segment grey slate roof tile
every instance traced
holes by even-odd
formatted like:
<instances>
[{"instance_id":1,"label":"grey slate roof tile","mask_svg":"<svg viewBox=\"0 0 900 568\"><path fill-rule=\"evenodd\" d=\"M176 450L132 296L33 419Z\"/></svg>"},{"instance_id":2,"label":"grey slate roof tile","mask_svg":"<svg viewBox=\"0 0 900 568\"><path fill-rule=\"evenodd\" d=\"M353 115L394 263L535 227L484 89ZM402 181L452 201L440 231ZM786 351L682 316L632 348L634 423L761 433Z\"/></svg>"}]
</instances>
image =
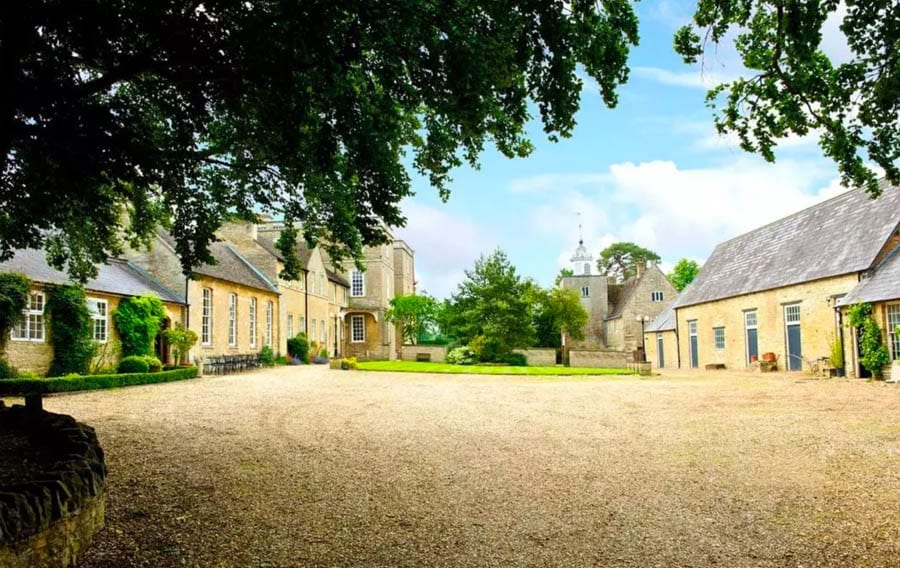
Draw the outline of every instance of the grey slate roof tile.
<instances>
[{"instance_id":1,"label":"grey slate roof tile","mask_svg":"<svg viewBox=\"0 0 900 568\"><path fill-rule=\"evenodd\" d=\"M193 272L198 275L206 276L243 285L249 287L268 291L277 292L277 287L247 260L232 247L223 241L215 241L208 245L211 253L217 264L205 264L195 268ZM171 234L161 229L158 234L163 241L174 250L174 240Z\"/></svg>"},{"instance_id":2,"label":"grey slate roof tile","mask_svg":"<svg viewBox=\"0 0 900 568\"><path fill-rule=\"evenodd\" d=\"M875 302L900 299L900 247L897 247L887 256L869 277L862 280L845 296L837 302L838 306L850 305L862 302Z\"/></svg>"},{"instance_id":3,"label":"grey slate roof tile","mask_svg":"<svg viewBox=\"0 0 900 568\"><path fill-rule=\"evenodd\" d=\"M677 301L677 297L645 328L645 332L654 332L676 330L675 319L675 311L674 306Z\"/></svg>"},{"instance_id":4,"label":"grey slate roof tile","mask_svg":"<svg viewBox=\"0 0 900 568\"><path fill-rule=\"evenodd\" d=\"M758 229L719 244L715 249L696 279L680 294L675 307L683 307L809 281L867 270L900 222L900 187L882 182L883 196L873 200L862 189L852 190Z\"/></svg>"},{"instance_id":5,"label":"grey slate roof tile","mask_svg":"<svg viewBox=\"0 0 900 568\"><path fill-rule=\"evenodd\" d=\"M132 263L117 259L110 259L107 264L99 266L97 277L87 282L84 286L85 290L124 296L137 296L149 293L154 294L164 301L174 303L185 304L184 299L182 295L164 285ZM0 263L0 272L16 272L24 274L34 281L49 284L71 284L72 282L68 275L48 265L44 251L33 249L23 249L17 251L12 259Z\"/></svg>"}]
</instances>

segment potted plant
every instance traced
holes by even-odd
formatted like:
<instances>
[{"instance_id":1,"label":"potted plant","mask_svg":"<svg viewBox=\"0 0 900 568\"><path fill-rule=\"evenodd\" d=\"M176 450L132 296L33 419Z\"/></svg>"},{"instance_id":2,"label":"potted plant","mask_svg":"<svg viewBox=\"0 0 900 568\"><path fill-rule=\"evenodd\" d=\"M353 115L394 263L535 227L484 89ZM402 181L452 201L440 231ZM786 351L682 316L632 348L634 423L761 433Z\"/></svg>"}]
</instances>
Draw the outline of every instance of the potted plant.
<instances>
[{"instance_id":1,"label":"potted plant","mask_svg":"<svg viewBox=\"0 0 900 568\"><path fill-rule=\"evenodd\" d=\"M772 352L768 352L762 354L763 361L771 363L776 361L776 355Z\"/></svg>"},{"instance_id":2,"label":"potted plant","mask_svg":"<svg viewBox=\"0 0 900 568\"><path fill-rule=\"evenodd\" d=\"M186 360L190 350L197 343L198 337L197 333L192 330L188 329L181 323L176 323L174 328L165 331L164 334L167 341L171 345L176 366L189 366L190 362Z\"/></svg>"}]
</instances>

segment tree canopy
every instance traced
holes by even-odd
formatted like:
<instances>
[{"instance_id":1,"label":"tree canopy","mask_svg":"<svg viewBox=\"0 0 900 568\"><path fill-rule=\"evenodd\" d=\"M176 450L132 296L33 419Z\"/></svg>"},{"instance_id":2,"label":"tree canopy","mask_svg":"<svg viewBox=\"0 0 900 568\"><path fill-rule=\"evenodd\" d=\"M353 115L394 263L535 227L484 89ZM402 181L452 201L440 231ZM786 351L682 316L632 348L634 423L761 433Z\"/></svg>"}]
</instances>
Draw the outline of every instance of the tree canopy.
<instances>
[{"instance_id":1,"label":"tree canopy","mask_svg":"<svg viewBox=\"0 0 900 568\"><path fill-rule=\"evenodd\" d=\"M207 247L223 218L273 213L300 227L307 242L324 244L332 257L360 256L364 245L385 242L385 228L404 224L399 201L412 193L404 158L446 198L452 169L464 163L475 166L487 142L509 157L526 156L532 149L525 128L535 108L550 139L572 134L581 95L580 69L596 81L605 105L616 106L616 87L628 78L627 55L638 40L637 20L629 0L505 3L484 1L440 3L421 0L268 2L237 0L198 2L115 0L87 3L34 0L23 10L6 10L0 18L0 153L4 158L0 180L0 259L9 257L13 249L46 247L50 263L81 279L96 274L94 266L124 247L148 242L157 223L170 225L185 273L202 262L214 262ZM286 252L294 245L285 238L278 244Z\"/></svg>"},{"instance_id":2,"label":"tree canopy","mask_svg":"<svg viewBox=\"0 0 900 568\"><path fill-rule=\"evenodd\" d=\"M417 343L420 337L425 334L435 326L437 321L439 305L436 299L424 292L420 294L412 294L395 297L390 302L390 307L384 316L387 320L399 326L404 342L412 344Z\"/></svg>"},{"instance_id":3,"label":"tree canopy","mask_svg":"<svg viewBox=\"0 0 900 568\"><path fill-rule=\"evenodd\" d=\"M716 110L715 125L720 133L736 133L743 149L761 154L767 161L774 161L773 147L789 136L817 135L824 154L835 161L847 187L864 186L873 197L879 195L879 174L865 163L870 160L883 170L894 185L900 182L900 3L895 0L848 1L840 26L850 53L847 61L832 61L822 50L823 26L829 17L845 6L840 0L720 0L699 2L691 25L682 27L675 36L675 49L690 64L723 42L734 42L743 64L752 74L717 86L708 92L707 101Z\"/></svg>"},{"instance_id":4,"label":"tree canopy","mask_svg":"<svg viewBox=\"0 0 900 568\"><path fill-rule=\"evenodd\" d=\"M598 260L597 265L600 272L611 276L615 276L620 280L625 280L635 275L637 264L643 262L660 262L660 257L657 253L630 242L618 242L610 245L601 251Z\"/></svg>"},{"instance_id":5,"label":"tree canopy","mask_svg":"<svg viewBox=\"0 0 900 568\"><path fill-rule=\"evenodd\" d=\"M583 340L585 336L584 331L589 318L589 314L582 305L576 290L556 287L547 291L543 291L540 304L535 315L535 326L537 337L537 346L561 348L561 335L565 334L574 340Z\"/></svg>"},{"instance_id":6,"label":"tree canopy","mask_svg":"<svg viewBox=\"0 0 900 568\"><path fill-rule=\"evenodd\" d=\"M700 267L696 261L685 258L681 258L675 265L672 272L667 275L670 282L675 289L680 292L689 284L694 280L699 273Z\"/></svg>"}]
</instances>

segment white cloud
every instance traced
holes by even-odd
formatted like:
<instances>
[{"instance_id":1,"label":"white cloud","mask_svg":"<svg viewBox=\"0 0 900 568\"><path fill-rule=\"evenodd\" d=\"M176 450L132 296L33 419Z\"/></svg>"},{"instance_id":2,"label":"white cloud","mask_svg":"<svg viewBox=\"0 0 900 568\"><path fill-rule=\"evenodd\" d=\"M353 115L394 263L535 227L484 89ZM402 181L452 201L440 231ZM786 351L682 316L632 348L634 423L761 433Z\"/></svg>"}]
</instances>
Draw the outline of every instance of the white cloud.
<instances>
[{"instance_id":1,"label":"white cloud","mask_svg":"<svg viewBox=\"0 0 900 568\"><path fill-rule=\"evenodd\" d=\"M643 78L665 85L690 88L709 89L721 83L733 80L736 76L720 72L708 71L701 69L696 69L689 71L673 71L666 69L654 67L638 67L633 68L634 75Z\"/></svg>"},{"instance_id":2,"label":"white cloud","mask_svg":"<svg viewBox=\"0 0 900 568\"><path fill-rule=\"evenodd\" d=\"M473 266L475 261L482 253L489 252L497 246L497 240L473 221L455 216L445 207L433 207L408 200L401 205L408 220L407 226L396 231L396 236L405 240L415 250L417 291L426 291L436 297L440 298L449 296L463 279L465 269Z\"/></svg>"},{"instance_id":3,"label":"white cloud","mask_svg":"<svg viewBox=\"0 0 900 568\"><path fill-rule=\"evenodd\" d=\"M847 6L841 1L834 12L830 13L822 27L822 39L820 46L823 52L831 59L832 63L836 65L848 62L854 58L854 54L849 45L845 34L840 30L840 26L847 14Z\"/></svg>"}]
</instances>

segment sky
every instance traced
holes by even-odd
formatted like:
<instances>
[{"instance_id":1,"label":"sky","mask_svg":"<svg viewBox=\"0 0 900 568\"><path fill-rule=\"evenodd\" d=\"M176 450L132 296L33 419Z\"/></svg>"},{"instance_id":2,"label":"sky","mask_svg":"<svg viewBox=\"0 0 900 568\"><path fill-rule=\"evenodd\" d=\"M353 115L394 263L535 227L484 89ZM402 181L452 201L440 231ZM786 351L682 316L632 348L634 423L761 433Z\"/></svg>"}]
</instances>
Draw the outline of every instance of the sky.
<instances>
[{"instance_id":1,"label":"sky","mask_svg":"<svg viewBox=\"0 0 900 568\"><path fill-rule=\"evenodd\" d=\"M715 134L711 111L705 104L705 91L718 81L744 73L736 54L723 47L696 66L687 66L671 48L674 31L689 20L691 2L649 0L637 4L641 41L630 57L631 79L619 89L619 105L608 110L588 77L572 138L549 142L536 119L529 130L535 149L530 157L509 160L488 145L481 157L481 169L460 168L454 172L451 198L444 204L426 180L412 174L415 196L401 203L408 224L395 232L415 250L417 290L442 298L451 296L479 256L501 248L519 272L549 288L561 268L567 267L579 239L579 223L584 242L596 259L602 249L615 241L630 241L659 253L666 272L682 257L703 263L718 243L842 193L835 164L822 156L814 136L789 139L777 149L774 165L739 149L734 139ZM823 49L836 61L849 56L834 16L824 25Z\"/></svg>"}]
</instances>

